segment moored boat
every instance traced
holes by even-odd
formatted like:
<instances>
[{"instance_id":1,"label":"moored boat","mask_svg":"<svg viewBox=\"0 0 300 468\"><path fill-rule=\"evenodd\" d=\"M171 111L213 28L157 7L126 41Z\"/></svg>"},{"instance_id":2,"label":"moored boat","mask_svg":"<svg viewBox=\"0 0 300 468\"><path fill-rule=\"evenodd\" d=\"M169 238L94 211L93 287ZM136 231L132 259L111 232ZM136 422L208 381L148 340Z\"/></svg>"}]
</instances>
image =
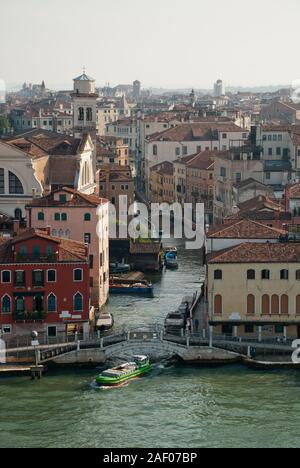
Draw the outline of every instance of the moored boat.
<instances>
[{"instance_id":1,"label":"moored boat","mask_svg":"<svg viewBox=\"0 0 300 468\"><path fill-rule=\"evenodd\" d=\"M172 269L177 269L178 267L177 254L175 251L171 251L165 254L165 263L166 267Z\"/></svg>"},{"instance_id":2,"label":"moored boat","mask_svg":"<svg viewBox=\"0 0 300 468\"><path fill-rule=\"evenodd\" d=\"M112 274L122 274L130 272L131 268L130 265L123 263L111 263L109 266L111 275Z\"/></svg>"},{"instance_id":3,"label":"moored boat","mask_svg":"<svg viewBox=\"0 0 300 468\"><path fill-rule=\"evenodd\" d=\"M110 294L122 294L148 296L153 297L154 293L154 289L152 283L150 283L146 280L142 280L135 282L131 280L122 280L121 278L117 278L111 277L110 279L109 290Z\"/></svg>"},{"instance_id":4,"label":"moored boat","mask_svg":"<svg viewBox=\"0 0 300 468\"><path fill-rule=\"evenodd\" d=\"M114 323L114 319L112 314L110 313L101 313L96 323L96 330L104 331L108 331L109 330L113 327Z\"/></svg>"},{"instance_id":5,"label":"moored boat","mask_svg":"<svg viewBox=\"0 0 300 468\"><path fill-rule=\"evenodd\" d=\"M96 379L96 383L101 386L106 386L110 387L117 386L123 384L132 379L140 377L144 375L150 371L152 367L148 356L133 356L133 362L128 362L123 364L119 366L105 371L100 374Z\"/></svg>"}]
</instances>

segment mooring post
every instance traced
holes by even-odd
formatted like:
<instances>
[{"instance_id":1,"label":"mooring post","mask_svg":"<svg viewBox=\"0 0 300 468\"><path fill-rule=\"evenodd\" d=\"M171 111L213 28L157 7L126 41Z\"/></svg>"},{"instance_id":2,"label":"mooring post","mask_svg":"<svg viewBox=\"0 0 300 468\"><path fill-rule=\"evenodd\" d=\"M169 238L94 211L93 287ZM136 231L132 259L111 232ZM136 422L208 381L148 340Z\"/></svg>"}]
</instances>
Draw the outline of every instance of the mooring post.
<instances>
[{"instance_id":1,"label":"mooring post","mask_svg":"<svg viewBox=\"0 0 300 468\"><path fill-rule=\"evenodd\" d=\"M78 340L77 343L77 351L80 351L80 340Z\"/></svg>"},{"instance_id":2,"label":"mooring post","mask_svg":"<svg viewBox=\"0 0 300 468\"><path fill-rule=\"evenodd\" d=\"M128 331L127 334L127 341L130 341L130 331Z\"/></svg>"},{"instance_id":3,"label":"mooring post","mask_svg":"<svg viewBox=\"0 0 300 468\"><path fill-rule=\"evenodd\" d=\"M213 326L210 326L209 329L209 347L212 348L213 346Z\"/></svg>"},{"instance_id":4,"label":"mooring post","mask_svg":"<svg viewBox=\"0 0 300 468\"><path fill-rule=\"evenodd\" d=\"M100 340L100 348L103 349L104 347L104 340L102 337Z\"/></svg>"}]
</instances>

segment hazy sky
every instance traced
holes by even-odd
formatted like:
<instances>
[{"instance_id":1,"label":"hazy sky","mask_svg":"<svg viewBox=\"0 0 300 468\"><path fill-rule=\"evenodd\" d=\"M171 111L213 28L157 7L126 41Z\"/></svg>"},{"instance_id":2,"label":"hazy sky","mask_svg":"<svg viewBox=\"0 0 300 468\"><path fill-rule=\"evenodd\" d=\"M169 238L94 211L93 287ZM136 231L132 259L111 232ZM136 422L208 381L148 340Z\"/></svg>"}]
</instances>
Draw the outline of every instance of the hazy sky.
<instances>
[{"instance_id":1,"label":"hazy sky","mask_svg":"<svg viewBox=\"0 0 300 468\"><path fill-rule=\"evenodd\" d=\"M299 38L300 0L252 0L248 2L239 0L19 0L0 0L0 77L11 83L46 81L47 86L62 85L71 87L73 78L81 73L83 64L99 85L129 83L140 78L144 87L150 86L211 88L215 79L222 78L226 84L251 86L255 85L288 84L300 77Z\"/></svg>"}]
</instances>

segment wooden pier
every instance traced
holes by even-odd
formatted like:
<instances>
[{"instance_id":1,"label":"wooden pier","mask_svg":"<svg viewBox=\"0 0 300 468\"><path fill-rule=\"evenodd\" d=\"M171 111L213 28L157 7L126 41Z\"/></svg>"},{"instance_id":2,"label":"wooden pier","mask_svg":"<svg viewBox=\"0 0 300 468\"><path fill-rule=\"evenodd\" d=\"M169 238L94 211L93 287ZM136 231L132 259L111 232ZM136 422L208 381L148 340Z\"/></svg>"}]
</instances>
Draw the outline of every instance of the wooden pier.
<instances>
[{"instance_id":1,"label":"wooden pier","mask_svg":"<svg viewBox=\"0 0 300 468\"><path fill-rule=\"evenodd\" d=\"M32 380L39 379L41 378L45 369L43 365L32 366L30 365L0 365L0 376L13 376L30 375L32 379Z\"/></svg>"}]
</instances>

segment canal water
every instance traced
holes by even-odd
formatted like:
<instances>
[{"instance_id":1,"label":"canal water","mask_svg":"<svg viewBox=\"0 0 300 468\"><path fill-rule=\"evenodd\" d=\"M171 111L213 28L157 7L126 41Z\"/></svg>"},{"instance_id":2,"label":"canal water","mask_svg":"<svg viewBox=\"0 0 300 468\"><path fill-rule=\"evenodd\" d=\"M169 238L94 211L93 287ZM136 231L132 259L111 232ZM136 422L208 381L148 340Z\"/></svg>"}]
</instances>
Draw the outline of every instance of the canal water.
<instances>
[{"instance_id":1,"label":"canal water","mask_svg":"<svg viewBox=\"0 0 300 468\"><path fill-rule=\"evenodd\" d=\"M40 381L31 382L27 377L0 379L0 447L148 447L185 448L208 447L298 447L300 443L300 375L299 371L262 372L250 370L240 366L233 366L221 368L209 368L169 366L164 362L157 364L150 375L121 388L100 391L93 383L97 370L83 370L51 371ZM178 305L183 295L194 292L203 273L200 254L196 252L183 250L183 245L178 243L180 268L177 272L169 271L154 277L156 298L150 299L112 298L107 308L114 313L117 324L138 324L155 321L162 322L166 313Z\"/></svg>"}]
</instances>

